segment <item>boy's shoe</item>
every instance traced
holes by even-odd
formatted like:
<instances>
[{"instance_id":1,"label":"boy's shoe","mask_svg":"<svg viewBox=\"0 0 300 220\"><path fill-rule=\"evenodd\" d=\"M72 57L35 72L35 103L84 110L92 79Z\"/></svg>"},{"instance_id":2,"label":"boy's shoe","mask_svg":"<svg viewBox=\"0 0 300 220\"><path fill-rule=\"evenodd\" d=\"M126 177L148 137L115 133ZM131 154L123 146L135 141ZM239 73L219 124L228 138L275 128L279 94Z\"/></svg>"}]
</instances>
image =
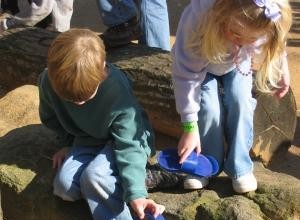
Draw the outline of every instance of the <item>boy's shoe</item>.
<instances>
[{"instance_id":1,"label":"boy's shoe","mask_svg":"<svg viewBox=\"0 0 300 220\"><path fill-rule=\"evenodd\" d=\"M115 47L119 47L128 44L132 41L134 40L138 40L141 35L141 30L139 22L136 16L126 22L109 28L102 34L100 36L102 39L106 48L106 49Z\"/></svg>"},{"instance_id":2,"label":"boy's shoe","mask_svg":"<svg viewBox=\"0 0 300 220\"><path fill-rule=\"evenodd\" d=\"M146 179L146 185L147 189L151 190L158 189L156 190L162 189L171 188L182 184L184 176L180 174L172 172L168 172L162 169L158 164L153 164L155 165L147 165L146 170L147 174Z\"/></svg>"},{"instance_id":3,"label":"boy's shoe","mask_svg":"<svg viewBox=\"0 0 300 220\"><path fill-rule=\"evenodd\" d=\"M255 191L257 188L257 181L255 177L252 172L237 178L232 178L232 185L235 192L240 193L246 193L251 191Z\"/></svg>"},{"instance_id":4,"label":"boy's shoe","mask_svg":"<svg viewBox=\"0 0 300 220\"><path fill-rule=\"evenodd\" d=\"M209 181L210 180L206 177L201 177L190 175L188 175L184 180L184 189L190 189L188 190L195 189L201 189L208 185Z\"/></svg>"}]
</instances>

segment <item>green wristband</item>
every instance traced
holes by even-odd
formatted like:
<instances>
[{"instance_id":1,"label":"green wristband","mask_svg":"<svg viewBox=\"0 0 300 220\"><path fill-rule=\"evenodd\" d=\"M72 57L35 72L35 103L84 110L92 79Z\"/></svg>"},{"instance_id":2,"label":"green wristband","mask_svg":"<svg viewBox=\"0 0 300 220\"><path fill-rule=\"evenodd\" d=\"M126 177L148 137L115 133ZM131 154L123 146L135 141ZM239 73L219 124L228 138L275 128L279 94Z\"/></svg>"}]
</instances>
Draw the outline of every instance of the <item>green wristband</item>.
<instances>
[{"instance_id":1,"label":"green wristband","mask_svg":"<svg viewBox=\"0 0 300 220\"><path fill-rule=\"evenodd\" d=\"M182 124L182 128L185 133L189 133L193 132L198 131L198 126L197 122L183 122Z\"/></svg>"}]
</instances>

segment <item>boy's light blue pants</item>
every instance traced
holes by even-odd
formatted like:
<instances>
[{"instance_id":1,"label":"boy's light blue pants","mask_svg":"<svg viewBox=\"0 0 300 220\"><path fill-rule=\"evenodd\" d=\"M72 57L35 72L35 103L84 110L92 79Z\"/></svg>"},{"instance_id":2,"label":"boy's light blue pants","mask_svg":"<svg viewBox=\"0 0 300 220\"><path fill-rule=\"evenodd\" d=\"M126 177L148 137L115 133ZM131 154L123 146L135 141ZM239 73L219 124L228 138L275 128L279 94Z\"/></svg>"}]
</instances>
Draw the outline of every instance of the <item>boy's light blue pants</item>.
<instances>
[{"instance_id":1,"label":"boy's light blue pants","mask_svg":"<svg viewBox=\"0 0 300 220\"><path fill-rule=\"evenodd\" d=\"M111 146L101 147L73 146L62 166L58 171L54 180L54 194L68 201L73 201L81 199L85 199L88 204L94 220L133 220L128 207L122 198L123 192L120 181L120 178L117 171L114 155Z\"/></svg>"}]
</instances>

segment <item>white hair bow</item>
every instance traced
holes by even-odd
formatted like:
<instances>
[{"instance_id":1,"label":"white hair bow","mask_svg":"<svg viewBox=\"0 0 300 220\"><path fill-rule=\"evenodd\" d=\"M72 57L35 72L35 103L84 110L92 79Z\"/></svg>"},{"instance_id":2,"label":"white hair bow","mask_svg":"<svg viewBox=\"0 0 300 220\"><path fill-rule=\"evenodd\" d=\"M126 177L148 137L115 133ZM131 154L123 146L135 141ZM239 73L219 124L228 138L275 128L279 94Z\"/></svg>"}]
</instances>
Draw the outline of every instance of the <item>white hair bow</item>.
<instances>
[{"instance_id":1,"label":"white hair bow","mask_svg":"<svg viewBox=\"0 0 300 220\"><path fill-rule=\"evenodd\" d=\"M280 9L279 7L274 1L270 0L253 0L256 5L260 7L265 7L264 14L265 12L265 16L273 21L277 21L281 16Z\"/></svg>"}]
</instances>

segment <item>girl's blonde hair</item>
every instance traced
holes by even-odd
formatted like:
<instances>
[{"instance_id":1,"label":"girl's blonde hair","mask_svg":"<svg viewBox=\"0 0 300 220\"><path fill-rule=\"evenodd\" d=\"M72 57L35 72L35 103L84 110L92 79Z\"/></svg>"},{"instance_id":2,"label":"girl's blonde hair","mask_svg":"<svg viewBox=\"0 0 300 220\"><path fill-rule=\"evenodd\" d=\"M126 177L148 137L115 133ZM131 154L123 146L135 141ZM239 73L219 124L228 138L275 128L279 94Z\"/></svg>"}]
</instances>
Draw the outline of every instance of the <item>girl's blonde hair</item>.
<instances>
[{"instance_id":1,"label":"girl's blonde hair","mask_svg":"<svg viewBox=\"0 0 300 220\"><path fill-rule=\"evenodd\" d=\"M69 29L71 30L61 33L52 43L48 52L48 77L53 88L57 95L66 100L75 102L88 100L94 93L101 82L105 79L106 75L104 69L105 61L106 57L105 48L102 41L97 34L90 30L86 29Z\"/></svg>"},{"instance_id":2,"label":"girl's blonde hair","mask_svg":"<svg viewBox=\"0 0 300 220\"><path fill-rule=\"evenodd\" d=\"M265 16L264 11L265 7L258 7L253 0L216 0L214 5L201 19L195 33L193 33L189 47L195 50L196 54L205 58L210 62L215 63L223 63L228 55L227 44L224 34L224 27L229 24L232 19L238 19L243 23L250 27L259 31L266 31L268 40L262 49L265 56L257 73L256 78L256 85L257 89L263 92L271 92L273 87L279 87L278 82L281 78L280 61L285 52L285 46L288 32L291 26L292 20L292 15L290 6L288 0L273 0L280 8L281 17L277 21L273 21ZM199 44L199 39L201 39L201 44Z\"/></svg>"}]
</instances>

